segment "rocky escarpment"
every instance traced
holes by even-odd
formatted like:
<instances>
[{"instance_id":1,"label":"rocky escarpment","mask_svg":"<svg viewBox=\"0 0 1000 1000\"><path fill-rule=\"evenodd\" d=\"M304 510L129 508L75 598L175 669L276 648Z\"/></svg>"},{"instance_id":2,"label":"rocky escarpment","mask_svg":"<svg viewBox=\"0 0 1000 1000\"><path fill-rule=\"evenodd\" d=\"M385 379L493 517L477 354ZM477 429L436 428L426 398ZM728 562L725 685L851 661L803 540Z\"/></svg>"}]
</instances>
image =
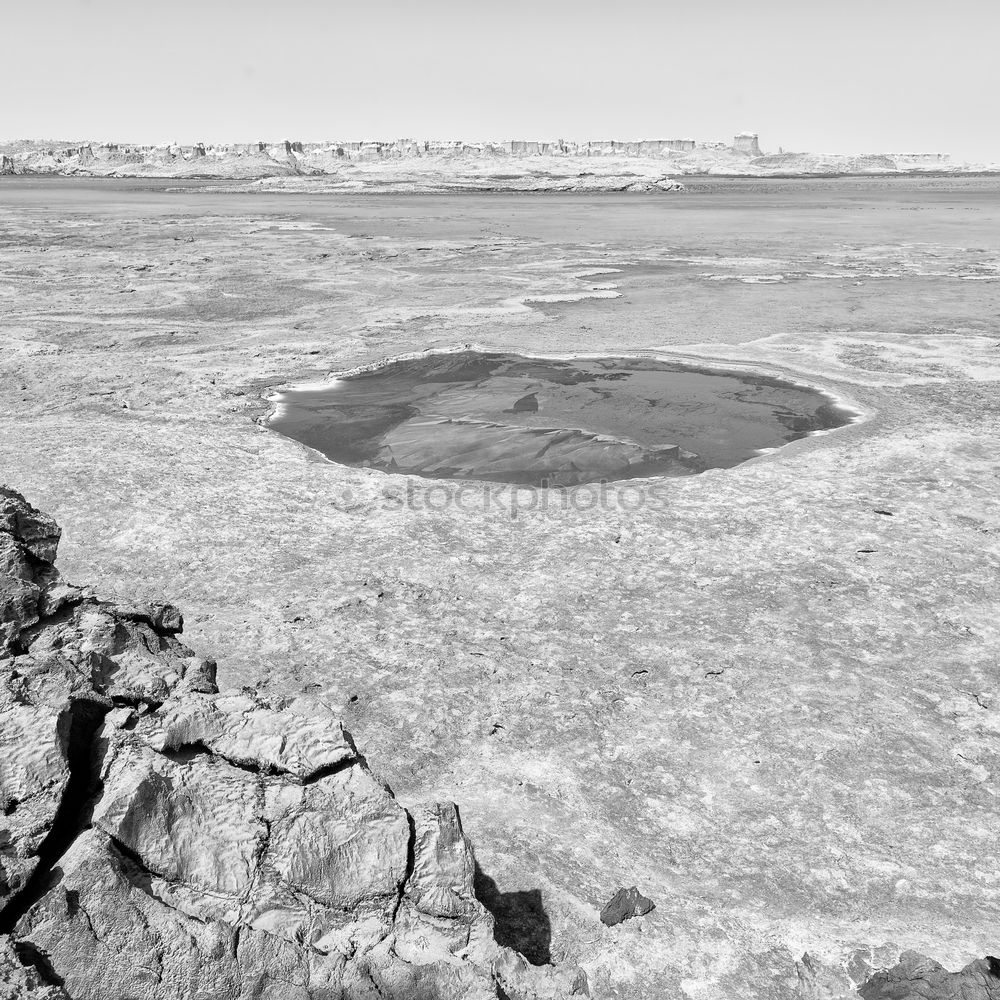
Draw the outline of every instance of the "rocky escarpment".
<instances>
[{"instance_id":1,"label":"rocky escarpment","mask_svg":"<svg viewBox=\"0 0 1000 1000\"><path fill-rule=\"evenodd\" d=\"M782 153L763 156L756 133L741 133L730 142L697 142L692 139L569 141L435 141L404 139L391 140L177 145L130 145L114 143L55 143L29 140L0 144L3 173L109 177L146 177L242 180L313 178L365 190L493 190L548 191L553 190L674 191L683 189L674 176L711 174L757 176L791 174L910 173L983 169L950 162L946 155L932 153L849 155Z\"/></svg>"},{"instance_id":2,"label":"rocky escarpment","mask_svg":"<svg viewBox=\"0 0 1000 1000\"><path fill-rule=\"evenodd\" d=\"M495 943L492 917L474 896L475 860L453 803L435 803L407 811L377 780L329 707L307 697L275 701L250 691L218 693L213 662L199 658L178 639L182 615L170 605L124 606L63 582L53 566L60 529L15 492L0 488L0 946L0 997L89 1000L167 1000L197 996L248 998L555 998L587 993L580 971L530 967L520 955Z\"/></svg>"}]
</instances>

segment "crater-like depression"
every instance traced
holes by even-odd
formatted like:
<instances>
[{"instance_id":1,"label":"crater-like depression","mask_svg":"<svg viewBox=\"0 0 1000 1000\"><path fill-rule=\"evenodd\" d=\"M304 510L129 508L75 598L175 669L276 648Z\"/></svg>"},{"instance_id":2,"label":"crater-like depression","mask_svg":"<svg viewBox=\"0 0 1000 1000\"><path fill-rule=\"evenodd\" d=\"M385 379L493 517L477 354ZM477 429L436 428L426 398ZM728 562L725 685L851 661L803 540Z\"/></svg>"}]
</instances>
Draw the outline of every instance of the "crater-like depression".
<instances>
[{"instance_id":1,"label":"crater-like depression","mask_svg":"<svg viewBox=\"0 0 1000 1000\"><path fill-rule=\"evenodd\" d=\"M681 476L733 466L799 438L849 423L857 416L826 393L774 377L644 358L613 357L564 360L530 358L513 354L467 351L396 360L317 385L293 388L273 396L275 408L267 426L318 451L338 463L424 477L470 479L538 486L560 486L652 476Z\"/></svg>"}]
</instances>

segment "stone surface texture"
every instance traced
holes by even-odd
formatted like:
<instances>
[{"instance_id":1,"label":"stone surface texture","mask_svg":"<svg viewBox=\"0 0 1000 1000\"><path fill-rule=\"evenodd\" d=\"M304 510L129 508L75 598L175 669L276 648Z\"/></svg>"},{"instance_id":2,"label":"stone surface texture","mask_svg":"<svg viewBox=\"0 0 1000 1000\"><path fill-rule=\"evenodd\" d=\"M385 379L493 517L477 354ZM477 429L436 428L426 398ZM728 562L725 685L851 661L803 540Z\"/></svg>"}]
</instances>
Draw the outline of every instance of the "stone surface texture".
<instances>
[{"instance_id":1,"label":"stone surface texture","mask_svg":"<svg viewBox=\"0 0 1000 1000\"><path fill-rule=\"evenodd\" d=\"M10 488L0 491L4 644L0 658L0 789L5 813L0 824L0 927L0 996L86 1000L181 1000L188 997L287 998L555 998L587 993L582 973L530 968L522 957L496 944L492 917L474 896L475 859L453 803L441 803L405 810L369 770L340 722L323 702L305 695L276 701L245 693L217 694L213 668L180 643L181 615L170 605L117 605L63 583L53 564L60 529Z\"/></svg>"}]
</instances>

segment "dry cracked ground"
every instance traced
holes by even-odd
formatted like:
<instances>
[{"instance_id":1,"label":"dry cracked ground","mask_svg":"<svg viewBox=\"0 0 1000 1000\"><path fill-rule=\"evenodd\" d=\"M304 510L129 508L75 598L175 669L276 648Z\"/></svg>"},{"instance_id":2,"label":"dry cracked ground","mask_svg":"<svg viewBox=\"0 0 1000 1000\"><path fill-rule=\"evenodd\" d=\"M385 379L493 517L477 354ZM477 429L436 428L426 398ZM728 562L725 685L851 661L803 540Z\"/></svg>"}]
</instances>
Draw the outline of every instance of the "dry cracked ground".
<instances>
[{"instance_id":1,"label":"dry cracked ground","mask_svg":"<svg viewBox=\"0 0 1000 1000\"><path fill-rule=\"evenodd\" d=\"M0 198L0 478L62 525L61 572L113 599L175 603L186 613L185 643L219 662L220 687L252 687L260 697L303 694L328 704L402 803L457 801L507 940L534 961L582 965L595 998L825 998L845 996L911 949L955 969L1000 950L1000 564L1000 390L1000 185L994 178L693 183L686 195L433 196L229 195L122 182L4 178ZM329 463L261 426L273 388L400 353L468 344L545 354L653 352L789 374L849 399L866 419L726 471L549 497L499 490L466 491ZM634 885L657 904L650 914L607 929L597 914L618 887ZM994 996L999 980L986 973L977 996Z\"/></svg>"}]
</instances>

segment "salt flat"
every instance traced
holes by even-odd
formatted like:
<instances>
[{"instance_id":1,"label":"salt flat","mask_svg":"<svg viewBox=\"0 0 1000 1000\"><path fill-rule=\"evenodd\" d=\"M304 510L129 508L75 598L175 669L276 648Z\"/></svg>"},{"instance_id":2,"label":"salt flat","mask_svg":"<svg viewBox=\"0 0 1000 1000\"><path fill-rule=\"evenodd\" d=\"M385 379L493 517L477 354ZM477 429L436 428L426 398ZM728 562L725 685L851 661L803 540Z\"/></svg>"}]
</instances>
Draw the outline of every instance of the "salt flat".
<instances>
[{"instance_id":1,"label":"salt flat","mask_svg":"<svg viewBox=\"0 0 1000 1000\"><path fill-rule=\"evenodd\" d=\"M994 178L689 182L686 195L377 195L205 193L173 183L4 177L0 186L0 476L62 524L61 571L110 595L176 602L186 613L186 643L220 660L220 683L316 694L330 703L404 803L437 796L458 801L482 866L504 893L539 890L546 919L514 921L515 943L534 956L582 963L597 997L831 996L913 947L954 968L993 949L1000 908L997 806L1000 720L997 472L1000 387L1000 181ZM388 356L467 343L523 353L651 353L744 366L808 381L856 405L868 419L733 468L654 484L581 488L567 504L501 491L466 493L461 504L441 484L332 465L258 424L273 390ZM607 930L596 916L617 886L635 884L657 903L651 915Z\"/></svg>"}]
</instances>

